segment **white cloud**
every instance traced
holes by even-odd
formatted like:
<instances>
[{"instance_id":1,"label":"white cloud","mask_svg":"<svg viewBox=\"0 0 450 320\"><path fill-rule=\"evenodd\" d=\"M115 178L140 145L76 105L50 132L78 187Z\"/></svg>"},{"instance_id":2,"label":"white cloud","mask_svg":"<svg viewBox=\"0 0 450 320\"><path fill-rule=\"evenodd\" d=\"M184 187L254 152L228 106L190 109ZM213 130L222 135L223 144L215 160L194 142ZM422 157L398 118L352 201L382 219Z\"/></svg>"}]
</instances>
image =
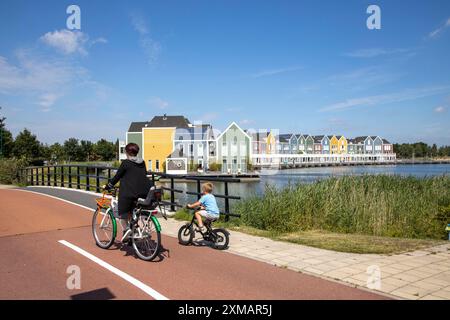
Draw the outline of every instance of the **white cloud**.
<instances>
[{"instance_id":1,"label":"white cloud","mask_svg":"<svg viewBox=\"0 0 450 320\"><path fill-rule=\"evenodd\" d=\"M169 102L168 102L164 100L159 97L153 97L147 101L152 106L161 109L167 109L168 105L169 107Z\"/></svg>"},{"instance_id":2,"label":"white cloud","mask_svg":"<svg viewBox=\"0 0 450 320\"><path fill-rule=\"evenodd\" d=\"M86 56L88 53L87 48L99 43L101 44L105 44L108 42L106 38L100 37L95 39L89 42L89 36L81 31L72 31L65 29L47 32L47 33L40 37L40 40L47 45L56 49L60 52L67 55L78 53L81 55Z\"/></svg>"},{"instance_id":3,"label":"white cloud","mask_svg":"<svg viewBox=\"0 0 450 320\"><path fill-rule=\"evenodd\" d=\"M303 67L295 66L291 67L281 68L275 69L271 69L265 70L255 73L250 76L253 78L257 78L275 75L288 72L291 72L303 69Z\"/></svg>"},{"instance_id":4,"label":"white cloud","mask_svg":"<svg viewBox=\"0 0 450 320\"><path fill-rule=\"evenodd\" d=\"M65 29L59 30L52 32L48 32L40 38L44 43L51 47L55 48L64 54L68 54L79 53L82 55L87 55L87 50L86 52L85 46L88 40L88 36L80 31L72 31Z\"/></svg>"},{"instance_id":5,"label":"white cloud","mask_svg":"<svg viewBox=\"0 0 450 320\"><path fill-rule=\"evenodd\" d=\"M51 109L51 108L59 97L57 94L51 93L47 93L42 95L38 98L40 99L38 103L41 107L41 111L45 112L49 112Z\"/></svg>"},{"instance_id":6,"label":"white cloud","mask_svg":"<svg viewBox=\"0 0 450 320\"><path fill-rule=\"evenodd\" d=\"M400 92L392 93L388 94L371 96L356 98L349 99L323 107L318 111L334 111L343 110L356 107L370 106L383 104L387 104L397 102L408 101L443 93L450 91L450 86L436 86L434 87L427 87L416 89L407 89Z\"/></svg>"},{"instance_id":7,"label":"white cloud","mask_svg":"<svg viewBox=\"0 0 450 320\"><path fill-rule=\"evenodd\" d=\"M249 119L244 119L240 121L240 124L244 125L248 125L254 123L254 121Z\"/></svg>"},{"instance_id":8,"label":"white cloud","mask_svg":"<svg viewBox=\"0 0 450 320\"><path fill-rule=\"evenodd\" d=\"M154 65L157 61L160 55L162 48L159 42L153 39L150 35L149 29L146 22L142 16L138 14L131 14L131 23L136 32L139 34L139 43L147 58L148 65Z\"/></svg>"},{"instance_id":9,"label":"white cloud","mask_svg":"<svg viewBox=\"0 0 450 320\"><path fill-rule=\"evenodd\" d=\"M434 111L434 112L438 113L442 113L446 111L446 108L443 106L439 106L435 108Z\"/></svg>"},{"instance_id":10,"label":"white cloud","mask_svg":"<svg viewBox=\"0 0 450 320\"><path fill-rule=\"evenodd\" d=\"M371 48L367 48L369 49L362 49L351 52L344 54L345 56L359 58L371 58L385 55L389 55L401 53L405 53L410 51L410 49L399 48L395 49L372 48Z\"/></svg>"},{"instance_id":11,"label":"white cloud","mask_svg":"<svg viewBox=\"0 0 450 320\"><path fill-rule=\"evenodd\" d=\"M445 23L444 23L438 28L429 33L428 37L431 38L435 38L445 30L446 28L450 27L450 19L449 17Z\"/></svg>"},{"instance_id":12,"label":"white cloud","mask_svg":"<svg viewBox=\"0 0 450 320\"><path fill-rule=\"evenodd\" d=\"M32 56L26 51L18 51L16 56L18 63L14 64L10 63L5 57L0 56L0 92L14 94L20 94L34 92L42 92L46 93L50 90L55 92L74 80L82 79L86 76L87 72L84 68L70 65L63 61L58 60L44 59Z\"/></svg>"}]
</instances>

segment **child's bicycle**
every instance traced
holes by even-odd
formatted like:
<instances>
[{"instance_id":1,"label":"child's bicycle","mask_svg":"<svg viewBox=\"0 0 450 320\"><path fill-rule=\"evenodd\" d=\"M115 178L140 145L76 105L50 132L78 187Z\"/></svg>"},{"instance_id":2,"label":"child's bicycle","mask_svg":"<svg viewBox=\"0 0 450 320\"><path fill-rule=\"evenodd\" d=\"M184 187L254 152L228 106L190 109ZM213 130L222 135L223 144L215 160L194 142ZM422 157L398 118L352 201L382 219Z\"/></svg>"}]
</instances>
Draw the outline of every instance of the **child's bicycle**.
<instances>
[{"instance_id":1,"label":"child's bicycle","mask_svg":"<svg viewBox=\"0 0 450 320\"><path fill-rule=\"evenodd\" d=\"M187 245L192 244L196 232L200 233L205 241L213 242L213 248L220 250L223 250L227 248L229 243L229 233L226 229L220 228L212 229L212 222L217 220L213 220L204 218L203 221L206 231L204 233L199 230L197 221L194 214L192 220L184 225L179 229L178 236L179 243L183 245ZM196 210L194 208L194 213Z\"/></svg>"},{"instance_id":2,"label":"child's bicycle","mask_svg":"<svg viewBox=\"0 0 450 320\"><path fill-rule=\"evenodd\" d=\"M121 237L121 244L127 238L131 241L131 245L139 258L148 261L153 260L159 253L161 246L161 227L156 215L158 212L157 207L164 218L167 219L165 212L165 207L160 204L162 196L162 190L152 187L146 199L140 199L136 202L136 206L132 213L132 217L129 226L129 231ZM104 249L108 249L115 241L117 234L117 225L120 225L123 234L124 230L120 223L116 223L117 208L116 189L112 189L110 192L104 191L102 197L96 199L97 207L93 215L92 224L92 230L95 241L98 246ZM110 194L110 198L105 196Z\"/></svg>"}]
</instances>

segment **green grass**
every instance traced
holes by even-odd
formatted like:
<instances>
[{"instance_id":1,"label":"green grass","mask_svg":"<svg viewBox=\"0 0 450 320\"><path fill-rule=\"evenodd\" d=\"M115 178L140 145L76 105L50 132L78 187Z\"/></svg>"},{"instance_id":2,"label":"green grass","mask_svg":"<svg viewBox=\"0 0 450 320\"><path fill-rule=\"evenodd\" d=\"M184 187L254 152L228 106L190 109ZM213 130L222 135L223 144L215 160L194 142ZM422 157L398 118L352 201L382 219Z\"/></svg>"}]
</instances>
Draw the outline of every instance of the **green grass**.
<instances>
[{"instance_id":1,"label":"green grass","mask_svg":"<svg viewBox=\"0 0 450 320\"><path fill-rule=\"evenodd\" d=\"M232 208L233 212L242 214L240 219L232 218L227 223L221 218L216 225L259 236L343 252L388 254L414 250L443 243L442 240L447 239L446 225L450 222L450 177L444 176L425 178L390 176L351 176L327 179L310 184L296 184L280 189L267 185L264 196L254 196L240 201ZM175 218L181 220L189 220L193 217L184 209L176 213Z\"/></svg>"}]
</instances>

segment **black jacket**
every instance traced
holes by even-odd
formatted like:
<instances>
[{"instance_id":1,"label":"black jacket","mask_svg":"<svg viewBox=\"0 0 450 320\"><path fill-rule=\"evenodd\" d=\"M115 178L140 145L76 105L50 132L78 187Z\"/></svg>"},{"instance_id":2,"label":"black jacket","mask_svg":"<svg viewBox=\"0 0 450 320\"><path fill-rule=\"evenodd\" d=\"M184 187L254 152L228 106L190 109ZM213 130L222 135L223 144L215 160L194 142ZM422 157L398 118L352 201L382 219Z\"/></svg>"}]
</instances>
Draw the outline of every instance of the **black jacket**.
<instances>
[{"instance_id":1,"label":"black jacket","mask_svg":"<svg viewBox=\"0 0 450 320\"><path fill-rule=\"evenodd\" d=\"M112 187L120 181L119 200L127 198L130 199L145 198L147 195L151 186L153 186L152 182L146 175L146 168L145 164L142 160L139 162L126 159L121 164L116 174L113 178L109 180L108 187Z\"/></svg>"}]
</instances>

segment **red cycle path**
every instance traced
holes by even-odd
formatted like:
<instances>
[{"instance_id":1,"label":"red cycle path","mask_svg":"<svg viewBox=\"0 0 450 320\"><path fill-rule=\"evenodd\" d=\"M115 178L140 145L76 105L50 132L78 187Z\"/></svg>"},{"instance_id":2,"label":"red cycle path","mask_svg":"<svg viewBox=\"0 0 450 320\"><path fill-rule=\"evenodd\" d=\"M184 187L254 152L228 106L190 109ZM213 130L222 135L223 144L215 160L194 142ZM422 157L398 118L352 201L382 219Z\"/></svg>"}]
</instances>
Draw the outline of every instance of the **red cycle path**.
<instances>
[{"instance_id":1,"label":"red cycle path","mask_svg":"<svg viewBox=\"0 0 450 320\"><path fill-rule=\"evenodd\" d=\"M74 205L42 195L16 190L0 190L0 283L0 299L65 299L76 298L99 299L153 299L148 294L106 269L57 241L64 240L84 250L135 278L170 299L385 299L386 297L316 277L299 273L222 251L217 251L207 247L182 246L178 244L177 239L163 235L162 240L164 251L155 262L146 262L138 259L130 248L113 246L109 251L98 248L93 240L90 226L91 222L92 212ZM70 265L79 266L81 271L81 289L70 290L65 286L69 275L65 272Z\"/></svg>"}]
</instances>

